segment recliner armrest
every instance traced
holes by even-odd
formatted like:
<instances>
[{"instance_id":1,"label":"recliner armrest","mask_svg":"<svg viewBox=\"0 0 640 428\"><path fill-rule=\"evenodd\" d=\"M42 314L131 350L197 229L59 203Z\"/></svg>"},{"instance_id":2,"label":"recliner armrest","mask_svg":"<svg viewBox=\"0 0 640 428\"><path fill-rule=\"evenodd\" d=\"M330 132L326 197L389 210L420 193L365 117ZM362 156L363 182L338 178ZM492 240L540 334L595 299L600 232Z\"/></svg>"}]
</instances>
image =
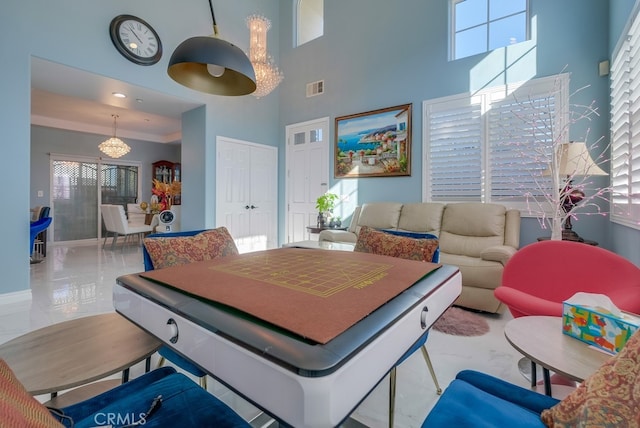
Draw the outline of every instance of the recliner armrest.
<instances>
[{"instance_id":1,"label":"recliner armrest","mask_svg":"<svg viewBox=\"0 0 640 428\"><path fill-rule=\"evenodd\" d=\"M517 249L513 247L504 245L494 246L487 248L482 251L480 255L483 260L493 261L500 262L504 266L507 262L517 251Z\"/></svg>"}]
</instances>

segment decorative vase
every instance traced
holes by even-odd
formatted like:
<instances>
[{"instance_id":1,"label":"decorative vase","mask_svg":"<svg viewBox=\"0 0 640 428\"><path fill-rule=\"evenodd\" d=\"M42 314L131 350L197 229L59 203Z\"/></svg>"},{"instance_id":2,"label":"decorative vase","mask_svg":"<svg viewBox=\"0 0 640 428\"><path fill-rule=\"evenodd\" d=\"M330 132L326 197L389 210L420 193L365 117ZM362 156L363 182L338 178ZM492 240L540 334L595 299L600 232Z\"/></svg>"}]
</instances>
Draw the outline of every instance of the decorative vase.
<instances>
[{"instance_id":1,"label":"decorative vase","mask_svg":"<svg viewBox=\"0 0 640 428\"><path fill-rule=\"evenodd\" d=\"M323 214L321 213L319 213L317 219L317 225L320 229L321 228L325 227L325 218Z\"/></svg>"},{"instance_id":2,"label":"decorative vase","mask_svg":"<svg viewBox=\"0 0 640 428\"><path fill-rule=\"evenodd\" d=\"M551 240L562 240L563 219L558 217L553 217L552 220Z\"/></svg>"}]
</instances>

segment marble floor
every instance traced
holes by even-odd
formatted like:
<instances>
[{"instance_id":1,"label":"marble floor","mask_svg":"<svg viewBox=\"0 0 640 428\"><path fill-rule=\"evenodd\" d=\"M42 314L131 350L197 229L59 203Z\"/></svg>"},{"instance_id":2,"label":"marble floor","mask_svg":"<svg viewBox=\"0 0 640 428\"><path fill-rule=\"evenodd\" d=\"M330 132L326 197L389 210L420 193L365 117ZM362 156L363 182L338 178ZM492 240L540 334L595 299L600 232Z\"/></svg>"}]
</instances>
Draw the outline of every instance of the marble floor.
<instances>
[{"instance_id":1,"label":"marble floor","mask_svg":"<svg viewBox=\"0 0 640 428\"><path fill-rule=\"evenodd\" d=\"M108 245L104 250L100 244L50 246L44 263L30 265L31 279L31 300L4 302L0 299L0 344L32 330L70 319L112 311L112 286L119 275L143 271L141 248L136 243L111 250ZM461 369L475 369L526 387L528 382L518 373L517 362L522 356L510 346L503 335L503 326L512 317L506 313L501 315L482 315L490 323L490 332L480 337L461 337L443 334L437 331L431 332L427 345L440 384L443 390ZM396 414L395 427L418 427L437 399L434 385L421 354L417 352L405 361L397 370ZM387 427L388 391L388 378L385 378L356 409L346 426ZM251 419L259 413L256 409L216 382L209 382L209 389L235 408L245 419ZM141 364L132 369L132 377L141 374L144 369ZM257 421L253 426L261 426Z\"/></svg>"}]
</instances>

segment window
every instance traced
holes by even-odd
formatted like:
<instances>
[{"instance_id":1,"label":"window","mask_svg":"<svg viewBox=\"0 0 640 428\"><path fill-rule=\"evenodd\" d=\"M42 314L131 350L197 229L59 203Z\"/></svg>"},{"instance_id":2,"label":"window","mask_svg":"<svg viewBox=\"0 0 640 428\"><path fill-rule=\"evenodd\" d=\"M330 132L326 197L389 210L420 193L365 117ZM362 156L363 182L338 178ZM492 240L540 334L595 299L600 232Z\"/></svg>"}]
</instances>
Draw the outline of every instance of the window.
<instances>
[{"instance_id":1,"label":"window","mask_svg":"<svg viewBox=\"0 0 640 428\"><path fill-rule=\"evenodd\" d=\"M532 200L545 201L544 194L550 190L551 179L542 174L547 167L554 143L560 141L564 136L559 134L566 128L562 122L568 108L568 75L533 80L522 84L495 87L472 94L462 94L423 102L423 152L425 156L423 171L423 200L445 202L467 201L496 202L529 212L527 206Z\"/></svg>"},{"instance_id":2,"label":"window","mask_svg":"<svg viewBox=\"0 0 640 428\"><path fill-rule=\"evenodd\" d=\"M296 46L299 46L323 35L324 21L324 0L298 0L294 2L296 9L295 13L296 19Z\"/></svg>"},{"instance_id":3,"label":"window","mask_svg":"<svg viewBox=\"0 0 640 428\"><path fill-rule=\"evenodd\" d=\"M99 237L98 230L102 221L99 216L98 203L124 205L137 202L140 187L138 173L140 165L136 163L110 160L103 162L93 158L75 157L67 155L52 155L51 161L52 175L52 213L54 218L53 229L53 241L71 241L89 239L95 239Z\"/></svg>"},{"instance_id":4,"label":"window","mask_svg":"<svg viewBox=\"0 0 640 428\"><path fill-rule=\"evenodd\" d=\"M455 60L524 41L529 39L528 0L450 0L451 42L451 58Z\"/></svg>"},{"instance_id":5,"label":"window","mask_svg":"<svg viewBox=\"0 0 640 428\"><path fill-rule=\"evenodd\" d=\"M640 21L637 16L633 20L625 38L613 59L611 70L611 151L612 221L636 228L640 228L640 156L640 91L637 87L640 83Z\"/></svg>"}]
</instances>

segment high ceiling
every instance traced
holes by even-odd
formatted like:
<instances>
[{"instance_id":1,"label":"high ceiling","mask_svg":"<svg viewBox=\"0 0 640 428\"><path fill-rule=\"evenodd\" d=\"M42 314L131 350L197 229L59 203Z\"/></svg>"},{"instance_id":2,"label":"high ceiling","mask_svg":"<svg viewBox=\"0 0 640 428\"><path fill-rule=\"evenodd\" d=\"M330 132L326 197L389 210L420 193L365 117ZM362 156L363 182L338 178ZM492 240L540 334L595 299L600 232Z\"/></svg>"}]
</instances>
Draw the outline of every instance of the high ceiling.
<instances>
[{"instance_id":1,"label":"high ceiling","mask_svg":"<svg viewBox=\"0 0 640 428\"><path fill-rule=\"evenodd\" d=\"M162 143L181 141L181 114L198 106L199 104L95 74L37 58L33 58L31 79L32 91L31 109L32 117L32 124L99 134L109 135L113 133L113 114L117 114L117 136ZM114 92L126 94L126 99L113 96Z\"/></svg>"}]
</instances>

